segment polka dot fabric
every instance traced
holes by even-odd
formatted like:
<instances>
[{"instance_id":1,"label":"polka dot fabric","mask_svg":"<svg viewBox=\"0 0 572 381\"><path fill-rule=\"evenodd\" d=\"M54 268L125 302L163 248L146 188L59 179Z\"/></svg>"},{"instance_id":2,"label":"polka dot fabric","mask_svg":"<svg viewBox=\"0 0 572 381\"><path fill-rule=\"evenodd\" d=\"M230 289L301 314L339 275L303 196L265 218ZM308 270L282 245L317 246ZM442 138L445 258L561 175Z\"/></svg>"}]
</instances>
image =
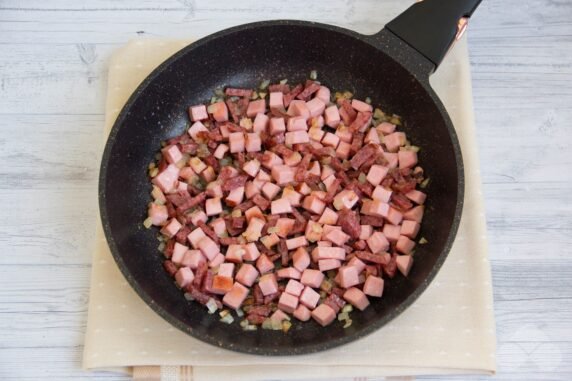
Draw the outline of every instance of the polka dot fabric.
<instances>
[{"instance_id":1,"label":"polka dot fabric","mask_svg":"<svg viewBox=\"0 0 572 381\"><path fill-rule=\"evenodd\" d=\"M126 372L134 365L134 379L179 380L216 380L307 379L321 377L325 379L364 379L389 376L411 376L421 374L441 374L464 373L493 374L495 370L495 338L490 270L487 254L486 231L474 127L470 75L466 42L462 38L430 81L444 103L456 127L461 144L466 172L466 191L463 215L457 238L449 256L435 280L426 291L411 307L385 327L360 340L332 350L309 355L270 358L242 354L219 349L199 341L175 329L150 309L127 284L110 254L100 225L97 229L97 245L93 259L89 308L83 364L88 369L111 368ZM139 40L130 43L115 54L110 63L105 131L107 135L122 106L136 87L152 69L191 41L153 40ZM141 378L137 374L150 376Z\"/></svg>"}]
</instances>

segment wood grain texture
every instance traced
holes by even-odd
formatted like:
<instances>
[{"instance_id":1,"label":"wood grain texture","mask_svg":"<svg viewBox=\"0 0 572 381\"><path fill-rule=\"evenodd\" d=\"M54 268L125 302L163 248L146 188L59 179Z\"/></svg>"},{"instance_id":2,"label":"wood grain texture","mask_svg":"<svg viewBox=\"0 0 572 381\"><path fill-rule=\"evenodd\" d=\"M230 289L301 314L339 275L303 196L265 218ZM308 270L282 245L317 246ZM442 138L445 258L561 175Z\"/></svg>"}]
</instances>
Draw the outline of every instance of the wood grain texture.
<instances>
[{"instance_id":1,"label":"wood grain texture","mask_svg":"<svg viewBox=\"0 0 572 381\"><path fill-rule=\"evenodd\" d=\"M331 0L326 3L297 0L281 1L167 0L83 1L67 0L1 0L0 5L0 196L5 206L0 221L0 380L128 380L123 376L102 372L82 372L80 367L97 205L96 188L104 112L107 62L115 48L137 36L165 37L200 37L229 26L264 19L287 18L319 21L347 27L363 33L375 33L381 26L377 19L395 16L407 6L399 0L384 1L382 8L377 1ZM570 256L572 244L572 155L569 147L572 141L572 2L564 0L489 0L482 3L469 27L469 43L478 138L494 285L498 340L498 380L568 380L572 378L572 263ZM477 377L448 377L452 380L481 379Z\"/></svg>"}]
</instances>

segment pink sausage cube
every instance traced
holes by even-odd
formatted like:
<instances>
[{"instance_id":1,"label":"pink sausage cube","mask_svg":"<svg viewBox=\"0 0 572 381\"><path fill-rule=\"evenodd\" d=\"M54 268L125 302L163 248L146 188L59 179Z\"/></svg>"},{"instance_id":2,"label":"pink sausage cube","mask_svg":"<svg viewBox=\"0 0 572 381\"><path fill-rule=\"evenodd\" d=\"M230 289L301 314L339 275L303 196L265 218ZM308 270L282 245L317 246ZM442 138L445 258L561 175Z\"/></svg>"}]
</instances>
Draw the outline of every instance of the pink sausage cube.
<instances>
[{"instance_id":1,"label":"pink sausage cube","mask_svg":"<svg viewBox=\"0 0 572 381\"><path fill-rule=\"evenodd\" d=\"M296 207L301 205L301 201L302 195L294 190L293 188L287 187L283 189L282 198L287 199L290 203L291 205Z\"/></svg>"},{"instance_id":2,"label":"pink sausage cube","mask_svg":"<svg viewBox=\"0 0 572 381\"><path fill-rule=\"evenodd\" d=\"M252 198L256 195L261 193L261 189L265 182L263 182L256 180L252 180L254 181L250 181L246 182L245 187L245 195L247 199L251 199Z\"/></svg>"},{"instance_id":3,"label":"pink sausage cube","mask_svg":"<svg viewBox=\"0 0 572 381\"><path fill-rule=\"evenodd\" d=\"M291 146L295 144L300 144L307 143L311 140L309 140L309 136L307 131L294 131L290 132L285 133L285 144Z\"/></svg>"},{"instance_id":4,"label":"pink sausage cube","mask_svg":"<svg viewBox=\"0 0 572 381\"><path fill-rule=\"evenodd\" d=\"M311 309L315 308L320 298L320 294L310 287L306 286L300 295L299 302Z\"/></svg>"},{"instance_id":5,"label":"pink sausage cube","mask_svg":"<svg viewBox=\"0 0 572 381\"><path fill-rule=\"evenodd\" d=\"M322 214L326 206L325 202L318 197L311 195L310 196L306 196L303 201L302 206L305 209L315 214Z\"/></svg>"},{"instance_id":6,"label":"pink sausage cube","mask_svg":"<svg viewBox=\"0 0 572 381\"><path fill-rule=\"evenodd\" d=\"M340 142L336 150L336 157L341 159L344 160L348 159L350 154L351 148L351 144L341 141Z\"/></svg>"},{"instance_id":7,"label":"pink sausage cube","mask_svg":"<svg viewBox=\"0 0 572 381\"><path fill-rule=\"evenodd\" d=\"M237 244L232 244L228 246L225 256L226 257L226 261L236 263L242 263L245 252L243 245Z\"/></svg>"},{"instance_id":8,"label":"pink sausage cube","mask_svg":"<svg viewBox=\"0 0 572 381\"><path fill-rule=\"evenodd\" d=\"M260 113L256 115L256 116L253 123L253 132L257 133L261 133L266 131L266 128L268 124L269 118L267 115Z\"/></svg>"},{"instance_id":9,"label":"pink sausage cube","mask_svg":"<svg viewBox=\"0 0 572 381\"><path fill-rule=\"evenodd\" d=\"M200 265L205 262L206 262L206 259L199 250L188 250L184 255L183 259L181 263L182 266L189 267L194 270L195 269Z\"/></svg>"},{"instance_id":10,"label":"pink sausage cube","mask_svg":"<svg viewBox=\"0 0 572 381\"><path fill-rule=\"evenodd\" d=\"M288 166L293 167L297 166L301 161L302 158L299 152L293 152L295 153L289 156L285 156L283 160L284 160L284 164Z\"/></svg>"},{"instance_id":11,"label":"pink sausage cube","mask_svg":"<svg viewBox=\"0 0 572 381\"><path fill-rule=\"evenodd\" d=\"M372 106L369 104L365 102L355 99L353 99L351 103L352 109L353 107L356 111L365 112L372 112L373 110Z\"/></svg>"},{"instance_id":12,"label":"pink sausage cube","mask_svg":"<svg viewBox=\"0 0 572 381\"><path fill-rule=\"evenodd\" d=\"M392 191L385 188L380 185L379 185L374 188L373 194L372 192L372 197L374 200L378 200L385 203L388 203L391 197L392 193Z\"/></svg>"},{"instance_id":13,"label":"pink sausage cube","mask_svg":"<svg viewBox=\"0 0 572 381\"><path fill-rule=\"evenodd\" d=\"M292 259L293 263L293 267L302 272L303 271L309 266L310 262L310 257L308 253L305 248L301 247L294 252Z\"/></svg>"},{"instance_id":14,"label":"pink sausage cube","mask_svg":"<svg viewBox=\"0 0 572 381\"><path fill-rule=\"evenodd\" d=\"M271 171L272 177L278 185L285 185L289 183L294 181L294 178L296 169L293 168L287 165L274 165Z\"/></svg>"},{"instance_id":15,"label":"pink sausage cube","mask_svg":"<svg viewBox=\"0 0 572 381\"><path fill-rule=\"evenodd\" d=\"M332 308L325 304L322 304L311 312L311 316L322 326L326 326L332 323L336 316L335 312Z\"/></svg>"},{"instance_id":16,"label":"pink sausage cube","mask_svg":"<svg viewBox=\"0 0 572 381\"><path fill-rule=\"evenodd\" d=\"M229 138L230 152L232 153L236 153L243 152L245 149L245 138L243 133L241 132L232 132L234 133L230 133Z\"/></svg>"},{"instance_id":17,"label":"pink sausage cube","mask_svg":"<svg viewBox=\"0 0 572 381\"><path fill-rule=\"evenodd\" d=\"M312 141L319 142L320 142L325 134L325 131L321 129L316 127L313 127L308 130L309 137Z\"/></svg>"},{"instance_id":18,"label":"pink sausage cube","mask_svg":"<svg viewBox=\"0 0 572 381\"><path fill-rule=\"evenodd\" d=\"M384 284L384 280L382 278L370 275L366 279L363 289L364 294L375 297L381 297L383 293Z\"/></svg>"},{"instance_id":19,"label":"pink sausage cube","mask_svg":"<svg viewBox=\"0 0 572 381\"><path fill-rule=\"evenodd\" d=\"M409 220L405 220L404 222L403 220L401 227L400 234L408 237L412 239L415 238L418 233L420 228L420 224L414 221Z\"/></svg>"},{"instance_id":20,"label":"pink sausage cube","mask_svg":"<svg viewBox=\"0 0 572 381\"><path fill-rule=\"evenodd\" d=\"M344 266L338 269L339 282L340 286L344 288L348 288L356 285L360 283L359 278L359 272L357 267L351 266Z\"/></svg>"},{"instance_id":21,"label":"pink sausage cube","mask_svg":"<svg viewBox=\"0 0 572 381\"><path fill-rule=\"evenodd\" d=\"M232 278L216 274L213 278L209 291L215 294L224 295L232 289L234 283Z\"/></svg>"},{"instance_id":22,"label":"pink sausage cube","mask_svg":"<svg viewBox=\"0 0 572 381\"><path fill-rule=\"evenodd\" d=\"M250 219L257 218L261 220L265 220L265 218L262 212L258 206L253 206L244 212L247 223L250 223Z\"/></svg>"},{"instance_id":23,"label":"pink sausage cube","mask_svg":"<svg viewBox=\"0 0 572 381\"><path fill-rule=\"evenodd\" d=\"M267 248L269 249L279 243L280 239L277 234L273 233L260 238L260 242Z\"/></svg>"},{"instance_id":24,"label":"pink sausage cube","mask_svg":"<svg viewBox=\"0 0 572 381\"><path fill-rule=\"evenodd\" d=\"M384 143L386 147L389 152L397 152L400 146L404 145L406 141L406 135L402 132L394 132L384 137Z\"/></svg>"},{"instance_id":25,"label":"pink sausage cube","mask_svg":"<svg viewBox=\"0 0 572 381\"><path fill-rule=\"evenodd\" d=\"M247 287L251 287L254 283L259 274L255 267L250 264L243 264L238 271L236 275L236 280Z\"/></svg>"},{"instance_id":26,"label":"pink sausage cube","mask_svg":"<svg viewBox=\"0 0 572 381\"><path fill-rule=\"evenodd\" d=\"M221 237L227 233L226 229L226 225L224 219L222 218L218 218L209 223L209 224L212 228L217 236Z\"/></svg>"},{"instance_id":27,"label":"pink sausage cube","mask_svg":"<svg viewBox=\"0 0 572 381\"><path fill-rule=\"evenodd\" d=\"M160 230L162 234L167 236L167 237L171 238L180 230L182 226L177 219L173 218Z\"/></svg>"},{"instance_id":28,"label":"pink sausage cube","mask_svg":"<svg viewBox=\"0 0 572 381\"><path fill-rule=\"evenodd\" d=\"M233 263L224 263L219 266L219 268L217 274L218 275L232 278L234 273L235 264Z\"/></svg>"},{"instance_id":29,"label":"pink sausage cube","mask_svg":"<svg viewBox=\"0 0 572 381\"><path fill-rule=\"evenodd\" d=\"M364 143L367 144L375 144L379 145L381 144L379 136L377 130L373 128L371 128L366 135L364 139Z\"/></svg>"},{"instance_id":30,"label":"pink sausage cube","mask_svg":"<svg viewBox=\"0 0 572 381\"><path fill-rule=\"evenodd\" d=\"M247 109L246 114L249 118L255 117L256 115L260 113L264 114L266 110L266 104L264 99L261 99L249 102Z\"/></svg>"},{"instance_id":31,"label":"pink sausage cube","mask_svg":"<svg viewBox=\"0 0 572 381\"><path fill-rule=\"evenodd\" d=\"M321 224L334 225L337 223L338 219L338 214L333 210L327 207L326 207L319 220L317 221Z\"/></svg>"},{"instance_id":32,"label":"pink sausage cube","mask_svg":"<svg viewBox=\"0 0 572 381\"><path fill-rule=\"evenodd\" d=\"M243 200L245 191L245 187L240 187L233 189L229 194L225 200L226 204L232 207L239 205Z\"/></svg>"},{"instance_id":33,"label":"pink sausage cube","mask_svg":"<svg viewBox=\"0 0 572 381\"><path fill-rule=\"evenodd\" d=\"M208 119L208 115L206 106L201 104L201 105L192 106L189 108L191 120L194 122L206 119Z\"/></svg>"},{"instance_id":34,"label":"pink sausage cube","mask_svg":"<svg viewBox=\"0 0 572 381\"><path fill-rule=\"evenodd\" d=\"M301 304L299 304L295 311L294 310L293 316L297 319L301 321L308 321L311 317L311 311L305 306Z\"/></svg>"},{"instance_id":35,"label":"pink sausage cube","mask_svg":"<svg viewBox=\"0 0 572 381\"><path fill-rule=\"evenodd\" d=\"M398 157L397 153L382 152L384 157L388 162L388 168L392 169L397 168L398 164Z\"/></svg>"},{"instance_id":36,"label":"pink sausage cube","mask_svg":"<svg viewBox=\"0 0 572 381\"><path fill-rule=\"evenodd\" d=\"M266 182L262 187L261 191L264 196L269 200L271 200L279 193L281 188L277 185L273 183L270 182Z\"/></svg>"},{"instance_id":37,"label":"pink sausage cube","mask_svg":"<svg viewBox=\"0 0 572 381\"><path fill-rule=\"evenodd\" d=\"M417 164L418 160L417 153L413 151L405 150L400 150L398 153L398 159L399 167L400 169L407 168L411 168Z\"/></svg>"},{"instance_id":38,"label":"pink sausage cube","mask_svg":"<svg viewBox=\"0 0 572 381\"><path fill-rule=\"evenodd\" d=\"M209 130L199 121L197 121L189 128L188 133L194 141L198 142L200 140L198 137L199 132L209 132Z\"/></svg>"},{"instance_id":39,"label":"pink sausage cube","mask_svg":"<svg viewBox=\"0 0 572 381\"><path fill-rule=\"evenodd\" d=\"M391 224L396 225L400 224L403 219L403 214L396 209L392 207L390 207L386 217L384 216Z\"/></svg>"},{"instance_id":40,"label":"pink sausage cube","mask_svg":"<svg viewBox=\"0 0 572 381\"><path fill-rule=\"evenodd\" d=\"M171 261L176 264L180 265L183 259L185 254L188 250L189 249L188 247L177 242L176 242L174 246L173 252L171 257Z\"/></svg>"},{"instance_id":41,"label":"pink sausage cube","mask_svg":"<svg viewBox=\"0 0 572 381\"><path fill-rule=\"evenodd\" d=\"M247 133L246 136L245 144L245 148L247 152L259 152L261 149L261 144L262 144L260 136L258 133Z\"/></svg>"},{"instance_id":42,"label":"pink sausage cube","mask_svg":"<svg viewBox=\"0 0 572 381\"><path fill-rule=\"evenodd\" d=\"M316 288L320 287L321 284L324 279L324 275L321 271L317 270L309 269L305 269L302 273L300 280L301 283L307 286Z\"/></svg>"},{"instance_id":43,"label":"pink sausage cube","mask_svg":"<svg viewBox=\"0 0 572 381\"><path fill-rule=\"evenodd\" d=\"M322 175L321 174L321 169L320 164L318 161L314 161L310 166L307 173L310 174L318 176Z\"/></svg>"},{"instance_id":44,"label":"pink sausage cube","mask_svg":"<svg viewBox=\"0 0 572 381\"><path fill-rule=\"evenodd\" d=\"M317 246L319 247L314 248L312 252L312 258L316 261L323 259L332 259L345 260L346 254L345 248L337 247ZM317 243L320 244L320 242Z\"/></svg>"},{"instance_id":45,"label":"pink sausage cube","mask_svg":"<svg viewBox=\"0 0 572 381\"><path fill-rule=\"evenodd\" d=\"M194 230L187 236L187 239L191 244L193 248L197 249L199 241L206 236L202 229L198 228Z\"/></svg>"},{"instance_id":46,"label":"pink sausage cube","mask_svg":"<svg viewBox=\"0 0 572 381\"><path fill-rule=\"evenodd\" d=\"M380 232L374 232L366 241L368 246L370 249L374 254L386 251L389 249L389 242L386 238L384 234Z\"/></svg>"},{"instance_id":47,"label":"pink sausage cube","mask_svg":"<svg viewBox=\"0 0 572 381\"><path fill-rule=\"evenodd\" d=\"M398 239L401 234L401 226L397 225L385 224L383 228L383 233L388 241L392 243L397 242Z\"/></svg>"},{"instance_id":48,"label":"pink sausage cube","mask_svg":"<svg viewBox=\"0 0 572 381\"><path fill-rule=\"evenodd\" d=\"M360 273L366 268L366 264L356 257L353 257L348 263L348 264L346 265L355 267L358 271L358 273Z\"/></svg>"},{"instance_id":49,"label":"pink sausage cube","mask_svg":"<svg viewBox=\"0 0 572 381\"><path fill-rule=\"evenodd\" d=\"M306 105L310 113L311 118L312 117L317 117L324 113L324 111L326 107L326 103L321 100L320 98L316 97L306 102Z\"/></svg>"},{"instance_id":50,"label":"pink sausage cube","mask_svg":"<svg viewBox=\"0 0 572 381\"><path fill-rule=\"evenodd\" d=\"M377 130L385 135L386 135L390 134L394 132L396 128L396 125L388 122L383 122L376 127Z\"/></svg>"},{"instance_id":51,"label":"pink sausage cube","mask_svg":"<svg viewBox=\"0 0 572 381\"><path fill-rule=\"evenodd\" d=\"M212 155L219 160L223 158L225 154L229 151L229 146L225 144L219 144Z\"/></svg>"},{"instance_id":52,"label":"pink sausage cube","mask_svg":"<svg viewBox=\"0 0 572 381\"><path fill-rule=\"evenodd\" d=\"M403 214L403 218L406 220L412 220L421 223L421 222L423 218L424 211L424 207L423 205L419 205L407 211Z\"/></svg>"},{"instance_id":53,"label":"pink sausage cube","mask_svg":"<svg viewBox=\"0 0 572 381\"><path fill-rule=\"evenodd\" d=\"M271 273L269 274L265 274L261 276L259 282L259 286L262 292L262 294L266 296L274 293L278 292L278 285L277 280L275 274Z\"/></svg>"},{"instance_id":54,"label":"pink sausage cube","mask_svg":"<svg viewBox=\"0 0 572 381\"><path fill-rule=\"evenodd\" d=\"M286 111L285 110L283 99L283 93L281 92L270 92L269 99L269 104L270 110L280 112Z\"/></svg>"},{"instance_id":55,"label":"pink sausage cube","mask_svg":"<svg viewBox=\"0 0 572 381\"><path fill-rule=\"evenodd\" d=\"M216 255L214 259L210 260L209 265L210 268L215 268L217 267L225 261L225 256L221 253L220 253Z\"/></svg>"},{"instance_id":56,"label":"pink sausage cube","mask_svg":"<svg viewBox=\"0 0 572 381\"><path fill-rule=\"evenodd\" d=\"M343 297L346 301L350 303L355 307L362 311L370 305L369 301L367 297L364 292L355 287L351 287L344 293Z\"/></svg>"},{"instance_id":57,"label":"pink sausage cube","mask_svg":"<svg viewBox=\"0 0 572 381\"><path fill-rule=\"evenodd\" d=\"M259 272L262 274L266 273L274 269L275 265L265 254L261 254L256 261L256 266Z\"/></svg>"},{"instance_id":58,"label":"pink sausage cube","mask_svg":"<svg viewBox=\"0 0 572 381\"><path fill-rule=\"evenodd\" d=\"M219 101L208 106L207 109L208 113L212 114L215 121L219 122L223 122L228 121L228 109L224 101Z\"/></svg>"},{"instance_id":59,"label":"pink sausage cube","mask_svg":"<svg viewBox=\"0 0 572 381\"><path fill-rule=\"evenodd\" d=\"M265 221L260 219L261 218L252 218L249 222L246 230L243 234L243 235L249 243L250 242L254 242L258 240L260 238L262 230L265 224Z\"/></svg>"},{"instance_id":60,"label":"pink sausage cube","mask_svg":"<svg viewBox=\"0 0 572 381\"><path fill-rule=\"evenodd\" d=\"M339 260L333 259L324 259L318 261L319 269L319 270L323 272L341 267L341 263Z\"/></svg>"},{"instance_id":61,"label":"pink sausage cube","mask_svg":"<svg viewBox=\"0 0 572 381\"><path fill-rule=\"evenodd\" d=\"M289 267L285 268L282 268L277 271L276 274L279 279L300 279L301 275L300 271L299 271L293 267Z\"/></svg>"},{"instance_id":62,"label":"pink sausage cube","mask_svg":"<svg viewBox=\"0 0 572 381\"><path fill-rule=\"evenodd\" d=\"M235 282L230 290L224 296L222 300L224 304L233 309L238 309L242 304L248 295L249 289L237 282Z\"/></svg>"},{"instance_id":63,"label":"pink sausage cube","mask_svg":"<svg viewBox=\"0 0 572 381\"><path fill-rule=\"evenodd\" d=\"M426 194L420 191L416 190L412 190L405 194L407 198L416 203L420 205L424 204L424 203L426 199Z\"/></svg>"},{"instance_id":64,"label":"pink sausage cube","mask_svg":"<svg viewBox=\"0 0 572 381\"><path fill-rule=\"evenodd\" d=\"M327 233L323 238L327 240L338 246L343 246L350 238L350 236L339 229L335 229Z\"/></svg>"},{"instance_id":65,"label":"pink sausage cube","mask_svg":"<svg viewBox=\"0 0 572 381\"><path fill-rule=\"evenodd\" d=\"M295 296L300 296L305 287L305 286L298 281L294 279L290 279L287 284L285 290L285 292Z\"/></svg>"},{"instance_id":66,"label":"pink sausage cube","mask_svg":"<svg viewBox=\"0 0 572 381\"><path fill-rule=\"evenodd\" d=\"M322 167L322 171L320 177L320 178L322 181L329 177L333 175L335 176L335 171L328 165L323 165Z\"/></svg>"},{"instance_id":67,"label":"pink sausage cube","mask_svg":"<svg viewBox=\"0 0 572 381\"><path fill-rule=\"evenodd\" d=\"M180 172L179 168L172 164L169 164L165 169L154 178L153 177L152 183L157 186L165 193L171 193L175 188L177 184L179 173Z\"/></svg>"},{"instance_id":68,"label":"pink sausage cube","mask_svg":"<svg viewBox=\"0 0 572 381\"><path fill-rule=\"evenodd\" d=\"M278 200L273 200L271 203L271 214L272 214L276 215L286 213L291 213L292 211L292 207L288 200L286 199L276 199Z\"/></svg>"},{"instance_id":69,"label":"pink sausage cube","mask_svg":"<svg viewBox=\"0 0 572 381\"><path fill-rule=\"evenodd\" d=\"M340 115L337 106L333 105L328 107L325 110L325 124L329 126L330 127L335 128L339 125L340 121Z\"/></svg>"},{"instance_id":70,"label":"pink sausage cube","mask_svg":"<svg viewBox=\"0 0 572 381\"><path fill-rule=\"evenodd\" d=\"M210 260L213 260L220 252L219 246L209 237L204 236L198 243L198 247L206 258Z\"/></svg>"},{"instance_id":71,"label":"pink sausage cube","mask_svg":"<svg viewBox=\"0 0 572 381\"><path fill-rule=\"evenodd\" d=\"M327 132L321 141L324 146L330 146L334 148L335 149L338 145L340 141L339 137L329 132Z\"/></svg>"},{"instance_id":72,"label":"pink sausage cube","mask_svg":"<svg viewBox=\"0 0 572 381\"><path fill-rule=\"evenodd\" d=\"M372 165L368 173L367 177L367 181L374 186L378 186L385 177L387 174L389 170L389 168L379 165L376 164Z\"/></svg>"},{"instance_id":73,"label":"pink sausage cube","mask_svg":"<svg viewBox=\"0 0 572 381\"><path fill-rule=\"evenodd\" d=\"M183 156L177 145L171 145L162 149L161 151L167 162L171 164L175 164L180 161L183 157Z\"/></svg>"},{"instance_id":74,"label":"pink sausage cube","mask_svg":"<svg viewBox=\"0 0 572 381\"><path fill-rule=\"evenodd\" d=\"M301 100L292 100L290 103L288 110L288 115L293 116L300 116L304 118L304 120L306 120L310 118L310 112L307 106L305 101Z\"/></svg>"},{"instance_id":75,"label":"pink sausage cube","mask_svg":"<svg viewBox=\"0 0 572 381\"><path fill-rule=\"evenodd\" d=\"M279 237L284 238L286 238L289 233L294 227L295 223L295 219L285 218L279 218L276 222L275 228L277 229L276 233Z\"/></svg>"},{"instance_id":76,"label":"pink sausage cube","mask_svg":"<svg viewBox=\"0 0 572 381\"><path fill-rule=\"evenodd\" d=\"M299 301L297 297L287 293L282 293L279 299L278 306L280 309L288 313L293 313L298 306Z\"/></svg>"},{"instance_id":77,"label":"pink sausage cube","mask_svg":"<svg viewBox=\"0 0 572 381\"><path fill-rule=\"evenodd\" d=\"M270 118L270 135L274 135L285 132L286 128L284 118L280 117Z\"/></svg>"},{"instance_id":78,"label":"pink sausage cube","mask_svg":"<svg viewBox=\"0 0 572 381\"><path fill-rule=\"evenodd\" d=\"M319 90L316 92L315 97L321 99L323 103L327 105L329 102L330 104L330 96L331 94L330 89L324 86L320 86Z\"/></svg>"},{"instance_id":79,"label":"pink sausage cube","mask_svg":"<svg viewBox=\"0 0 572 381\"><path fill-rule=\"evenodd\" d=\"M354 191L346 189L340 192L334 197L333 204L336 209L340 210L344 208L348 209L352 209L359 199L358 195Z\"/></svg>"},{"instance_id":80,"label":"pink sausage cube","mask_svg":"<svg viewBox=\"0 0 572 381\"><path fill-rule=\"evenodd\" d=\"M409 255L401 255L396 257L396 264L398 269L404 276L408 276L409 273L411 269L413 262L413 257Z\"/></svg>"},{"instance_id":81,"label":"pink sausage cube","mask_svg":"<svg viewBox=\"0 0 572 381\"><path fill-rule=\"evenodd\" d=\"M183 288L190 284L194 279L194 275L192 271L189 267L183 267L179 269L175 275L175 279L180 288Z\"/></svg>"},{"instance_id":82,"label":"pink sausage cube","mask_svg":"<svg viewBox=\"0 0 572 381\"><path fill-rule=\"evenodd\" d=\"M307 241L305 236L300 236L290 239L286 240L286 245L288 250L293 250L299 248L299 247L308 246L308 241Z\"/></svg>"},{"instance_id":83,"label":"pink sausage cube","mask_svg":"<svg viewBox=\"0 0 572 381\"><path fill-rule=\"evenodd\" d=\"M362 240L367 240L373 233L373 226L369 225L360 225L360 234L359 239Z\"/></svg>"},{"instance_id":84,"label":"pink sausage cube","mask_svg":"<svg viewBox=\"0 0 572 381\"><path fill-rule=\"evenodd\" d=\"M398 240L396 244L396 250L404 254L408 254L412 251L415 246L415 242L403 235L401 235Z\"/></svg>"},{"instance_id":85,"label":"pink sausage cube","mask_svg":"<svg viewBox=\"0 0 572 381\"><path fill-rule=\"evenodd\" d=\"M245 252L243 255L243 260L250 261L254 261L258 259L260 255L260 253L258 249L255 244L256 243L249 243L245 245L244 246Z\"/></svg>"},{"instance_id":86,"label":"pink sausage cube","mask_svg":"<svg viewBox=\"0 0 572 381\"><path fill-rule=\"evenodd\" d=\"M216 198L207 199L205 202L206 216L211 216L216 215L222 213L222 204L220 198Z\"/></svg>"},{"instance_id":87,"label":"pink sausage cube","mask_svg":"<svg viewBox=\"0 0 572 381\"><path fill-rule=\"evenodd\" d=\"M248 175L252 177L256 177L261 165L259 161L255 159L254 159L245 163L242 168Z\"/></svg>"},{"instance_id":88,"label":"pink sausage cube","mask_svg":"<svg viewBox=\"0 0 572 381\"><path fill-rule=\"evenodd\" d=\"M347 126L342 125L338 127L336 131L336 135L340 137L340 140L345 142L347 143L351 143L353 139L353 133L349 129Z\"/></svg>"},{"instance_id":89,"label":"pink sausage cube","mask_svg":"<svg viewBox=\"0 0 572 381\"><path fill-rule=\"evenodd\" d=\"M369 203L368 215L380 217L388 217L392 208L389 205L378 200L374 200Z\"/></svg>"}]
</instances>

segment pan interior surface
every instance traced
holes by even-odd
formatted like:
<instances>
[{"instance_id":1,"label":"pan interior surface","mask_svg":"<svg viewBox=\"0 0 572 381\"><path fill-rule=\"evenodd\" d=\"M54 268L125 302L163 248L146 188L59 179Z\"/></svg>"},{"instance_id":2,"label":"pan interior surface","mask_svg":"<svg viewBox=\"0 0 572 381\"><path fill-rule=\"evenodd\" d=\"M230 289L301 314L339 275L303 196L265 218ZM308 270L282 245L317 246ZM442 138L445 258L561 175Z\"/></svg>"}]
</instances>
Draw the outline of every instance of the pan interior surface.
<instances>
[{"instance_id":1,"label":"pan interior surface","mask_svg":"<svg viewBox=\"0 0 572 381\"><path fill-rule=\"evenodd\" d=\"M186 48L160 67L137 91L122 111L110 136L103 159L100 183L100 205L104 228L111 250L123 273L142 298L158 313L178 328L206 342L229 349L256 354L277 355L308 353L330 348L358 338L375 330L399 314L426 285L444 259L451 243L450 233L456 223L459 180L455 142L450 133L451 126L429 91L410 73L383 52L351 32L332 27L286 23L277 25L252 26L219 33ZM425 216L419 237L425 237L429 242L416 248L414 265L407 280L399 274L386 283L383 298L370 298L372 305L363 312L352 312L352 326L344 330L337 322L323 329L314 322L295 323L289 332L262 330L244 332L238 324L229 325L219 322L219 314L209 315L204 307L186 300L162 267L162 257L157 248L156 229L145 229L142 224L151 198L147 169L163 140L181 134L188 126L187 108L191 105L207 102L216 88L227 86L240 87L255 87L264 79L269 79L274 83L286 77L290 83L304 82L312 69L317 71L319 81L334 91L350 90L359 100L369 96L375 106L402 116L405 122L403 129L413 144L420 146L419 161L431 179Z\"/></svg>"}]
</instances>

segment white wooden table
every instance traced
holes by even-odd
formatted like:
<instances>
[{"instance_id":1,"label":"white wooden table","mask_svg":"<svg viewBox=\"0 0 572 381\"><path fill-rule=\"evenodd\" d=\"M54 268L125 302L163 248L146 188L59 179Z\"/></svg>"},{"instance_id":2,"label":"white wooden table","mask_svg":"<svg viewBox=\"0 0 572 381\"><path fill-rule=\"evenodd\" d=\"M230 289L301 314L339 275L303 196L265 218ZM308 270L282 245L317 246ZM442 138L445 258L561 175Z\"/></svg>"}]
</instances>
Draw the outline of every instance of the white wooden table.
<instances>
[{"instance_id":1,"label":"white wooden table","mask_svg":"<svg viewBox=\"0 0 572 381\"><path fill-rule=\"evenodd\" d=\"M281 1L159 0L0 0L0 199L3 205L0 215L0 380L128 379L114 374L81 372L80 365L87 306L91 254L94 242L97 177L102 141L107 62L112 52L126 41L139 36L179 37L202 36L231 25L269 18L299 18L342 25L364 33L373 33L382 26L376 19L381 11L375 0ZM498 340L499 380L551 379L558 380L572 379L572 155L572 1L562 0L485 0L470 23L469 38L478 134L494 282ZM382 8L395 15L410 2L385 1Z\"/></svg>"}]
</instances>

